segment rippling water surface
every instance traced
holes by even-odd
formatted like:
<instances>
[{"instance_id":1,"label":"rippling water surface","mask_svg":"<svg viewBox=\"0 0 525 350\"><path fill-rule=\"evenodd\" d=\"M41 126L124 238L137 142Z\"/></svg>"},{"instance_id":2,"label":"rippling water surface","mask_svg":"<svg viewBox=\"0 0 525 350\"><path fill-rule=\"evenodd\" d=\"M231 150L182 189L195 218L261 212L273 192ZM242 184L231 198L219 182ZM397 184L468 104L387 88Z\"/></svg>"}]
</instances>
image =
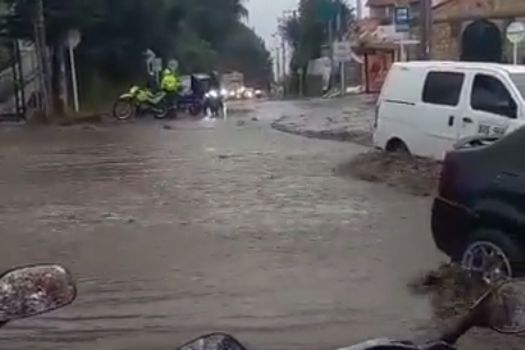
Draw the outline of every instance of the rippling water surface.
<instances>
[{"instance_id":1,"label":"rippling water surface","mask_svg":"<svg viewBox=\"0 0 525 350\"><path fill-rule=\"evenodd\" d=\"M363 149L353 145L305 139L272 131L267 124L282 106L267 105L256 114L261 119L239 127L233 118L226 122L175 121L170 131L153 122L91 128L37 128L1 129L0 134L0 222L1 226L0 267L53 261L67 265L76 275L80 293L74 304L60 311L11 325L0 332L0 347L13 350L82 349L170 349L202 333L213 330L232 331L253 349L328 349L375 336L395 336L412 337L428 330L430 312L426 301L409 295L405 285L419 271L434 267L439 259L430 241L427 224L429 200L400 195L385 188L332 176L332 167Z\"/></svg>"}]
</instances>

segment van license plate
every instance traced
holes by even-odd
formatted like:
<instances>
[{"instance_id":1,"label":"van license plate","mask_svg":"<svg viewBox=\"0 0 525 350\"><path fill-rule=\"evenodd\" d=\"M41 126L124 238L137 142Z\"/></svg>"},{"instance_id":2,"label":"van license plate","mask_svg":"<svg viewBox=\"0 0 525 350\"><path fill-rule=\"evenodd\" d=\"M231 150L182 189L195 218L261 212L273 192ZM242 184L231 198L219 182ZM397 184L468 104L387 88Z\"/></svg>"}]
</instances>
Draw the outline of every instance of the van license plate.
<instances>
[{"instance_id":1,"label":"van license plate","mask_svg":"<svg viewBox=\"0 0 525 350\"><path fill-rule=\"evenodd\" d=\"M480 124L479 127L479 134L487 135L487 137L490 133L490 125Z\"/></svg>"},{"instance_id":2,"label":"van license plate","mask_svg":"<svg viewBox=\"0 0 525 350\"><path fill-rule=\"evenodd\" d=\"M478 132L481 134L489 136L503 136L506 132L507 128L505 127L497 126L493 126L485 124L480 124Z\"/></svg>"}]
</instances>

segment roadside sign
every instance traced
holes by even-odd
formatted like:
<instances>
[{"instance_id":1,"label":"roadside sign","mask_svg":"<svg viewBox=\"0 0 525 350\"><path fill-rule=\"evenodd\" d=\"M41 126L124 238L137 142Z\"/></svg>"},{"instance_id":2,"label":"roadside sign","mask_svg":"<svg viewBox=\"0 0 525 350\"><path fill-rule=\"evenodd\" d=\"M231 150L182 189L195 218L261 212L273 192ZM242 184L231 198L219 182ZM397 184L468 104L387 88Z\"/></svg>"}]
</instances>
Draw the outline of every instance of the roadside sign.
<instances>
[{"instance_id":1,"label":"roadside sign","mask_svg":"<svg viewBox=\"0 0 525 350\"><path fill-rule=\"evenodd\" d=\"M351 60L352 53L351 46L350 42L346 41L343 41L339 42L335 42L333 46L333 57L335 61L340 62L346 62Z\"/></svg>"},{"instance_id":2,"label":"roadside sign","mask_svg":"<svg viewBox=\"0 0 525 350\"><path fill-rule=\"evenodd\" d=\"M81 35L80 31L76 30L70 30L68 33L68 45L69 47L74 49L75 48L80 44L81 40Z\"/></svg>"},{"instance_id":3,"label":"roadside sign","mask_svg":"<svg viewBox=\"0 0 525 350\"><path fill-rule=\"evenodd\" d=\"M506 33L507 38L510 42L514 44L518 44L522 42L525 38L525 25L521 22L512 22L508 27Z\"/></svg>"},{"instance_id":4,"label":"roadside sign","mask_svg":"<svg viewBox=\"0 0 525 350\"><path fill-rule=\"evenodd\" d=\"M156 57L156 54L150 49L148 49L144 51L144 55L146 58L147 59L152 59Z\"/></svg>"},{"instance_id":5,"label":"roadside sign","mask_svg":"<svg viewBox=\"0 0 525 350\"><path fill-rule=\"evenodd\" d=\"M525 39L525 25L521 22L516 21L510 24L507 28L506 34L507 38L513 45L513 64L518 64L519 52L518 47L521 42Z\"/></svg>"},{"instance_id":6,"label":"roadside sign","mask_svg":"<svg viewBox=\"0 0 525 350\"><path fill-rule=\"evenodd\" d=\"M154 58L152 62L152 68L153 72L158 73L162 71L163 63L161 58Z\"/></svg>"},{"instance_id":7,"label":"roadside sign","mask_svg":"<svg viewBox=\"0 0 525 350\"><path fill-rule=\"evenodd\" d=\"M410 8L408 7L396 7L394 10L394 22L396 30L396 32L409 32L410 30L410 21L411 23Z\"/></svg>"},{"instance_id":8,"label":"roadside sign","mask_svg":"<svg viewBox=\"0 0 525 350\"><path fill-rule=\"evenodd\" d=\"M78 88L78 84L76 64L74 49L80 44L81 40L81 35L80 31L76 30L69 30L67 40L68 46L69 58L71 70L71 82L73 93L73 99L74 109L76 113L80 110L80 106Z\"/></svg>"}]
</instances>

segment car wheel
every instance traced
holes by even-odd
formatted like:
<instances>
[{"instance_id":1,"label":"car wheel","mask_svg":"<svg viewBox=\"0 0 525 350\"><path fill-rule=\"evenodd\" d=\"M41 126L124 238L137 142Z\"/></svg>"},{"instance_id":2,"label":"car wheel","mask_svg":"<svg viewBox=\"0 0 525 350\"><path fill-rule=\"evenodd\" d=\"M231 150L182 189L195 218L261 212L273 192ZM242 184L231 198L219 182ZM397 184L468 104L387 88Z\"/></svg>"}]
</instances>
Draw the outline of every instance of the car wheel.
<instances>
[{"instance_id":1,"label":"car wheel","mask_svg":"<svg viewBox=\"0 0 525 350\"><path fill-rule=\"evenodd\" d=\"M480 277L491 284L495 281L507 279L518 276L523 275L523 271L524 254L521 248L510 238L503 232L496 230L486 229L482 229L474 232L469 240L463 253L461 263L462 267L468 274Z\"/></svg>"},{"instance_id":2,"label":"car wheel","mask_svg":"<svg viewBox=\"0 0 525 350\"><path fill-rule=\"evenodd\" d=\"M408 147L405 142L397 138L393 138L395 139L391 139L387 144L385 148L387 152L395 153L403 155L410 155L410 152Z\"/></svg>"}]
</instances>

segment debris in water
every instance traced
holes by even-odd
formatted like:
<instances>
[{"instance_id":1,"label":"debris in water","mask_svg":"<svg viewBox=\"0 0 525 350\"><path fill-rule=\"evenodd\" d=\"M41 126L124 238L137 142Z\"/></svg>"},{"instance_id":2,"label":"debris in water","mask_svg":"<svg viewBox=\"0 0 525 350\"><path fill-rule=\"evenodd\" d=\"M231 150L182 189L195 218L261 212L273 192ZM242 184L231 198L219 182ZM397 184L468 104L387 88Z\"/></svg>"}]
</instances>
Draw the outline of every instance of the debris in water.
<instances>
[{"instance_id":1,"label":"debris in water","mask_svg":"<svg viewBox=\"0 0 525 350\"><path fill-rule=\"evenodd\" d=\"M455 316L464 315L477 300L486 292L489 287L482 279L469 276L458 266L454 264L443 264L437 270L431 271L417 278L408 285L412 292L419 295L427 295L430 297L435 316L439 320L446 321Z\"/></svg>"},{"instance_id":2,"label":"debris in water","mask_svg":"<svg viewBox=\"0 0 525 350\"><path fill-rule=\"evenodd\" d=\"M412 194L424 196L430 196L436 191L441 169L441 163L435 160L392 153L376 151L372 151L359 155L348 162L340 165L334 169L334 174L340 176L352 176L362 180L378 183L384 183L390 186L401 189Z\"/></svg>"},{"instance_id":3,"label":"debris in water","mask_svg":"<svg viewBox=\"0 0 525 350\"><path fill-rule=\"evenodd\" d=\"M97 130L97 127L96 127L92 125L85 125L81 127L83 128L81 129L88 131L92 131Z\"/></svg>"}]
</instances>

